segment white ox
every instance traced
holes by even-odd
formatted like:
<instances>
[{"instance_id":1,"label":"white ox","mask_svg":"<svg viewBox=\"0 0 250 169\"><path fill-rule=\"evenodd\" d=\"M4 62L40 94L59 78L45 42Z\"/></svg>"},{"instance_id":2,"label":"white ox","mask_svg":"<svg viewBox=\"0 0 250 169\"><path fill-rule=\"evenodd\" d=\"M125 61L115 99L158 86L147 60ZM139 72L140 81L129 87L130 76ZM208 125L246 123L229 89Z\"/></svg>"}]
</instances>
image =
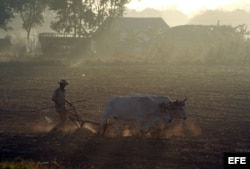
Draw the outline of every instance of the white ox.
<instances>
[{"instance_id":1,"label":"white ox","mask_svg":"<svg viewBox=\"0 0 250 169\"><path fill-rule=\"evenodd\" d=\"M187 119L186 115L185 104L186 100L187 102L187 98L186 98L182 101L181 101L177 99L176 101L172 101L166 96L151 96L152 99L157 103L161 103L163 102L165 106L166 111L170 114L170 117L169 122L170 122L175 119L183 119L183 120ZM165 130L167 126L166 127L166 123L162 123L162 121L161 120L157 120L159 121L152 122L150 126L150 134L153 135L151 134L158 136L162 133L161 132Z\"/></svg>"},{"instance_id":2,"label":"white ox","mask_svg":"<svg viewBox=\"0 0 250 169\"><path fill-rule=\"evenodd\" d=\"M169 113L171 122L174 119L186 119L186 116L185 103L187 100L187 98L186 98L182 101L181 101L177 99L176 101L172 101L169 97L165 96L149 95L138 94L134 94L129 96L142 97L150 97L155 103L164 105L165 110Z\"/></svg>"},{"instance_id":3,"label":"white ox","mask_svg":"<svg viewBox=\"0 0 250 169\"><path fill-rule=\"evenodd\" d=\"M129 96L144 97L150 97L155 103L164 105L165 106L164 108L169 114L170 117L171 118L162 120L161 118L156 118L153 120L149 120L148 122L148 126L150 126L149 130L152 126L156 127L155 130L162 130L164 126L159 126L159 122L165 122L160 124L167 124L166 122L170 122L175 119L183 119L183 120L187 119L186 114L185 105L185 101L186 103L187 99L186 97L183 101L177 100L173 101L167 96L150 95L140 94L133 94ZM156 124L158 125L155 125Z\"/></svg>"},{"instance_id":4,"label":"white ox","mask_svg":"<svg viewBox=\"0 0 250 169\"><path fill-rule=\"evenodd\" d=\"M121 122L126 123L132 122L136 124L137 129L139 129L140 133L145 130L147 130L157 121L161 121L168 122L175 118L176 110L174 112L175 106L179 107L179 102L171 102L169 98L164 96L150 96L137 94L129 96L121 97L113 97L106 102L104 110L104 114L101 120L99 134L102 130L104 134L108 126L106 121L109 119L115 119L115 125L117 132L119 126ZM178 113L180 117L186 118L185 113Z\"/></svg>"}]
</instances>

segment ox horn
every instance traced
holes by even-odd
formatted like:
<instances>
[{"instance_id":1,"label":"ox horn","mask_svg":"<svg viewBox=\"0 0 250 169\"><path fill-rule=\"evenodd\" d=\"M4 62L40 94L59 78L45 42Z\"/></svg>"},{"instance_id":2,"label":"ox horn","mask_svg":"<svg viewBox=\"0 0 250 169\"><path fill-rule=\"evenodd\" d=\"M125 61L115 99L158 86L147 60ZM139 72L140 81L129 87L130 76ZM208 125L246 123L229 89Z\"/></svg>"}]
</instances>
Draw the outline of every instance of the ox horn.
<instances>
[{"instance_id":1,"label":"ox horn","mask_svg":"<svg viewBox=\"0 0 250 169\"><path fill-rule=\"evenodd\" d=\"M183 101L183 102L187 101L187 99L186 97Z\"/></svg>"}]
</instances>

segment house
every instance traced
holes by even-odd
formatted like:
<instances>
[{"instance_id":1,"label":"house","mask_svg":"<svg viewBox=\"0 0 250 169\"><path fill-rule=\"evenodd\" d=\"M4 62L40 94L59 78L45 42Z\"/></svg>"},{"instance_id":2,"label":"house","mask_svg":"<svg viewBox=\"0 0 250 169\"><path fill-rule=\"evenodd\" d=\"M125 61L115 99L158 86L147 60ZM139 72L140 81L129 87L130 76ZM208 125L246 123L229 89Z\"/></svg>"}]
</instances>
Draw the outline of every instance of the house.
<instances>
[{"instance_id":1,"label":"house","mask_svg":"<svg viewBox=\"0 0 250 169\"><path fill-rule=\"evenodd\" d=\"M114 34L119 36L121 40L125 38L124 37L130 33L136 33L140 34L141 33L145 35L148 38L153 31L156 33L158 32L162 32L170 28L161 17L154 17L148 18L144 17L138 18L140 17L120 17L112 19L110 18L105 21L100 28L96 33L97 37L101 34L107 34L113 36Z\"/></svg>"},{"instance_id":2,"label":"house","mask_svg":"<svg viewBox=\"0 0 250 169\"><path fill-rule=\"evenodd\" d=\"M140 55L143 51L146 46L147 42L161 34L170 28L161 17L151 17L149 18L145 17L141 18L135 17L119 17L112 19L110 18L106 20L93 36L94 45L95 43L97 53L101 53L102 55L106 54L107 55L127 55L125 54L132 55Z\"/></svg>"},{"instance_id":3,"label":"house","mask_svg":"<svg viewBox=\"0 0 250 169\"><path fill-rule=\"evenodd\" d=\"M49 55L54 54L52 55L69 56L76 55L80 53L81 54L85 51L89 43L89 38L85 37L75 37L71 34L63 34L48 32L42 32L44 33L39 33L38 38L39 36L39 41L41 45L41 48L42 50L45 55Z\"/></svg>"}]
</instances>

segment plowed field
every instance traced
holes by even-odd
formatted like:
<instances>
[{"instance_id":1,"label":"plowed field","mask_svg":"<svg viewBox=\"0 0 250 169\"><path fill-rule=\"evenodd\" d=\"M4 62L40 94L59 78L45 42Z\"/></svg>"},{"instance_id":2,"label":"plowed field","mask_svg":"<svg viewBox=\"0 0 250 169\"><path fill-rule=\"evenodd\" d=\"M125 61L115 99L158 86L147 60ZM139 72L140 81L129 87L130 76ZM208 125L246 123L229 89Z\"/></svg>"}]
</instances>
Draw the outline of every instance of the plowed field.
<instances>
[{"instance_id":1,"label":"plowed field","mask_svg":"<svg viewBox=\"0 0 250 169\"><path fill-rule=\"evenodd\" d=\"M250 75L250 68L245 66L200 66L163 65L121 64L117 65L107 64L87 64L77 67L73 67L57 64L43 65L21 64L0 64L0 157L1 161L11 161L21 159L39 162L51 162L56 161L59 166L67 166L73 168L130 169L163 169L167 168L174 169L193 169L197 168L208 169L223 168L223 152L250 152ZM82 119L99 122L105 101L112 96L139 93L155 95L166 95L173 99L183 99L187 97L186 109L188 119L184 121L177 120L170 124L162 137L157 138L148 136L140 138L129 136L120 137L108 136L104 137L98 136L85 128L77 129L70 121L67 126L68 131L64 133L51 133L50 130L55 123L50 124L45 120L46 116L56 122L57 116L53 108L43 109L54 105L50 99L54 89L58 87L58 81L63 78L67 79L71 85L66 87L68 100L73 101L87 99L88 101L74 104Z\"/></svg>"}]
</instances>

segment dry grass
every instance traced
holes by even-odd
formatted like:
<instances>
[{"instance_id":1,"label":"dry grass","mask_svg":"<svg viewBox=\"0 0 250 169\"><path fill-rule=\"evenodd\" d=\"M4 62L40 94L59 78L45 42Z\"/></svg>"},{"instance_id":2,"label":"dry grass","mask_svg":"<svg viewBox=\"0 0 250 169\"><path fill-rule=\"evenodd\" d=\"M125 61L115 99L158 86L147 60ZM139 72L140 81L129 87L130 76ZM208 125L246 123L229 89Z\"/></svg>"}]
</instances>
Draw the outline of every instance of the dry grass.
<instances>
[{"instance_id":1,"label":"dry grass","mask_svg":"<svg viewBox=\"0 0 250 169\"><path fill-rule=\"evenodd\" d=\"M0 168L3 169L36 169L40 168L38 164L34 162L25 161L21 161L17 162L13 161L15 162L1 162L0 164Z\"/></svg>"}]
</instances>

